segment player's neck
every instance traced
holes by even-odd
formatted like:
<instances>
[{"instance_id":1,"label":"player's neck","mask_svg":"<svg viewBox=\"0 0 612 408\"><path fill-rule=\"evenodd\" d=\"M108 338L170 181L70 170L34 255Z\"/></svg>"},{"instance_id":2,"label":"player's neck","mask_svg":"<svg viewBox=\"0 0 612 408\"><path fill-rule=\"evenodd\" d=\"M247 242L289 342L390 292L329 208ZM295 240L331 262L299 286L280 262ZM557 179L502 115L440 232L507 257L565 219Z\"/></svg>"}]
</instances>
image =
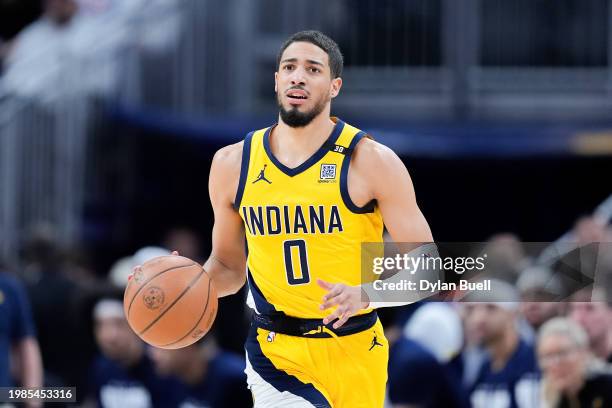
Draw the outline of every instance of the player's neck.
<instances>
[{"instance_id":1,"label":"player's neck","mask_svg":"<svg viewBox=\"0 0 612 408\"><path fill-rule=\"evenodd\" d=\"M487 348L488 348L491 358L491 368L493 372L503 369L512 355L515 351L519 342L519 334L513 329L498 338L496 341L490 343Z\"/></svg>"},{"instance_id":2,"label":"player's neck","mask_svg":"<svg viewBox=\"0 0 612 408\"><path fill-rule=\"evenodd\" d=\"M270 137L270 145L273 153L278 160L289 167L295 167L299 165L318 150L322 144L326 141L336 124L330 118L328 113L323 112L311 121L307 126L298 128L291 127L286 124L279 118L278 125L274 128Z\"/></svg>"}]
</instances>

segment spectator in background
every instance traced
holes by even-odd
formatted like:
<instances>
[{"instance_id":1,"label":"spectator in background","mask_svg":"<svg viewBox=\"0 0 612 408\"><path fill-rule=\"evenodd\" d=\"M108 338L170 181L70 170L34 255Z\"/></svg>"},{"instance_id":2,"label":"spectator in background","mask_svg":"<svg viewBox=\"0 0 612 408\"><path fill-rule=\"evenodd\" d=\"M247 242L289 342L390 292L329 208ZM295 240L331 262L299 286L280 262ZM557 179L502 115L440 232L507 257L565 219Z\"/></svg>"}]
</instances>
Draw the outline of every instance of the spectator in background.
<instances>
[{"instance_id":1,"label":"spectator in background","mask_svg":"<svg viewBox=\"0 0 612 408\"><path fill-rule=\"evenodd\" d=\"M486 352L483 347L483 341L481 329L477 329L478 321L470 318L471 309L462 304L459 311L462 320L464 337L464 345L461 354L462 376L462 382L465 389L471 390L476 382L480 369L486 358Z\"/></svg>"},{"instance_id":2,"label":"spectator in background","mask_svg":"<svg viewBox=\"0 0 612 408\"><path fill-rule=\"evenodd\" d=\"M592 243L605 242L611 238L609 229L606 222L603 222L594 216L583 216L578 219L575 224L572 233L575 240L582 245Z\"/></svg>"},{"instance_id":3,"label":"spectator in background","mask_svg":"<svg viewBox=\"0 0 612 408\"><path fill-rule=\"evenodd\" d=\"M469 407L469 400L462 387L459 353L463 342L463 335L460 318L452 306L443 303L425 302L412 316L403 329L403 336L391 347L389 362L388 398L395 408L411 407L430 408L438 408Z\"/></svg>"},{"instance_id":4,"label":"spectator in background","mask_svg":"<svg viewBox=\"0 0 612 408\"><path fill-rule=\"evenodd\" d=\"M570 318L581 326L587 334L591 351L598 358L612 362L612 310L606 301L603 288L596 288L594 289L586 288L579 291L572 296L568 312Z\"/></svg>"},{"instance_id":5,"label":"spectator in background","mask_svg":"<svg viewBox=\"0 0 612 408\"><path fill-rule=\"evenodd\" d=\"M169 379L165 379L157 376L152 362L148 355L144 344L130 328L125 317L119 292L115 295L103 298L96 303L93 312L95 338L101 353L94 361L90 371L90 377L89 402L95 400L100 408L143 408L154 407L165 408L175 406L177 401L175 393L178 389L177 383Z\"/></svg>"},{"instance_id":6,"label":"spectator in background","mask_svg":"<svg viewBox=\"0 0 612 408\"><path fill-rule=\"evenodd\" d=\"M2 86L4 91L20 95L39 95L43 93L48 94L53 92L53 87L61 86L61 82L57 84L58 76L66 59L72 56L71 41L75 38L78 26L77 21L78 6L76 0L44 0L44 11L42 17L28 26L17 35L11 50L6 59L6 71Z\"/></svg>"},{"instance_id":7,"label":"spectator in background","mask_svg":"<svg viewBox=\"0 0 612 408\"><path fill-rule=\"evenodd\" d=\"M31 302L42 354L45 364L45 383L51 386L84 385L79 382L85 367L81 362L82 345L75 305L79 291L76 285L65 276L64 249L59 246L56 232L53 226L48 224L38 224L31 227L27 232L22 249L23 268L22 273ZM66 361L74 362L66 365Z\"/></svg>"},{"instance_id":8,"label":"spectator in background","mask_svg":"<svg viewBox=\"0 0 612 408\"><path fill-rule=\"evenodd\" d=\"M219 299L219 307L215 323L216 335L216 339L221 347L226 350L230 350L242 354L244 351L244 342L246 338L248 330L248 312L245 307L245 288L242 288L236 296L227 296ZM162 244L167 248L178 251L179 254L200 263L204 261L202 254L202 244L200 236L192 229L185 227L176 227L171 229L166 233ZM236 317L241 315L242 319Z\"/></svg>"},{"instance_id":9,"label":"spectator in background","mask_svg":"<svg viewBox=\"0 0 612 408\"><path fill-rule=\"evenodd\" d=\"M585 331L574 322L566 318L554 318L543 325L538 335L538 358L543 376L541 391L541 408L598 407L602 408L612 406L612 373L604 371L604 367L593 358L589 350L589 340Z\"/></svg>"},{"instance_id":10,"label":"spectator in background","mask_svg":"<svg viewBox=\"0 0 612 408\"><path fill-rule=\"evenodd\" d=\"M523 246L519 239L516 235L509 233L498 233L489 238L483 248L472 256L479 256L483 254L487 254L486 271L487 269L487 277L492 277L509 282L515 282L519 274L523 270L529 265L530 261L526 254Z\"/></svg>"},{"instance_id":11,"label":"spectator in background","mask_svg":"<svg viewBox=\"0 0 612 408\"><path fill-rule=\"evenodd\" d=\"M0 270L0 387L20 386L25 387L41 387L43 383L43 372L41 355L35 335L35 329L27 296L20 282ZM11 361L16 367L16 384L11 373Z\"/></svg>"},{"instance_id":12,"label":"spectator in background","mask_svg":"<svg viewBox=\"0 0 612 408\"><path fill-rule=\"evenodd\" d=\"M242 357L233 353L222 351L217 348L213 337L209 334L200 342L184 348L173 350L168 350L156 348L151 349L152 358L158 374L164 376L172 376L180 380L182 392L180 407L199 408L242 408L251 407L253 403L251 395L246 386L245 361Z\"/></svg>"},{"instance_id":13,"label":"spectator in background","mask_svg":"<svg viewBox=\"0 0 612 408\"><path fill-rule=\"evenodd\" d=\"M173 250L178 251L180 255L189 258L201 264L204 260L201 252L202 250L200 236L194 231L188 228L180 227L171 229L167 232L164 241L164 247L169 248Z\"/></svg>"},{"instance_id":14,"label":"spectator in background","mask_svg":"<svg viewBox=\"0 0 612 408\"><path fill-rule=\"evenodd\" d=\"M53 102L66 96L81 95L105 97L112 96L118 89L120 70L129 54L127 50L132 46L140 51L163 55L172 49L178 42L180 31L181 19L177 0L131 0L127 1L93 0L43 0L43 16L28 26L17 35L5 61L6 72L0 84L0 92L23 97L33 97L48 103Z\"/></svg>"},{"instance_id":15,"label":"spectator in background","mask_svg":"<svg viewBox=\"0 0 612 408\"><path fill-rule=\"evenodd\" d=\"M563 297L563 292L561 282L550 269L540 266L533 266L522 271L516 284L520 294L520 298L521 302L520 307L521 314L527 323L527 327L521 327L521 333L527 341L533 342L536 333L540 326L550 319L563 313L565 305L558 301Z\"/></svg>"},{"instance_id":16,"label":"spectator in background","mask_svg":"<svg viewBox=\"0 0 612 408\"><path fill-rule=\"evenodd\" d=\"M433 354L419 343L411 339L403 337L396 342L390 351L389 362L388 397L394 408L418 407L423 408L441 408L470 407L469 402L461 386L460 378L445 364L440 363Z\"/></svg>"},{"instance_id":17,"label":"spectator in background","mask_svg":"<svg viewBox=\"0 0 612 408\"><path fill-rule=\"evenodd\" d=\"M491 292L474 292L466 297L465 311L469 326L476 332L488 354L487 358L481 366L471 393L471 400L473 408L525 408L538 406L538 380L539 374L534 349L520 337L517 327L518 303L518 294L512 285L491 279Z\"/></svg>"},{"instance_id":18,"label":"spectator in background","mask_svg":"<svg viewBox=\"0 0 612 408\"><path fill-rule=\"evenodd\" d=\"M109 283L120 290L124 290L128 281L128 278L133 271L133 268L146 262L156 257L167 256L171 255L171 251L162 247L152 246L146 246L135 252L134 255L122 258L116 261L112 266L108 276Z\"/></svg>"}]
</instances>

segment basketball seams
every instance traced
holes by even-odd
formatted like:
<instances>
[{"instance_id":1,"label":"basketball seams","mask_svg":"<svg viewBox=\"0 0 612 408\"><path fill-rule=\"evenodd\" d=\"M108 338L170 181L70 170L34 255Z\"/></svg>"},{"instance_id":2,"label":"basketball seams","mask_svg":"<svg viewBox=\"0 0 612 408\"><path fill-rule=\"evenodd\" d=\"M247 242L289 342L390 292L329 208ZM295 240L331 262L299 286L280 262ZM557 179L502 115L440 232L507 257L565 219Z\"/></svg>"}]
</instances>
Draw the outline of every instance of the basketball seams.
<instances>
[{"instance_id":1,"label":"basketball seams","mask_svg":"<svg viewBox=\"0 0 612 408\"><path fill-rule=\"evenodd\" d=\"M204 273L208 276L208 280L207 299L203 310L195 325L190 329L187 332L184 336L177 340L163 345L157 346L162 348L170 346L178 343L182 341L186 338L191 334L193 330L197 328L202 320L206 314L210 300L210 292L212 284L212 280L204 270Z\"/></svg>"},{"instance_id":2,"label":"basketball seams","mask_svg":"<svg viewBox=\"0 0 612 408\"><path fill-rule=\"evenodd\" d=\"M166 309L162 312L150 323L141 331L139 332L139 336L141 336L147 331L165 315L192 287L200 278L205 271L201 267L201 271L193 278L189 284Z\"/></svg>"},{"instance_id":3,"label":"basketball seams","mask_svg":"<svg viewBox=\"0 0 612 408\"><path fill-rule=\"evenodd\" d=\"M141 285L136 291L132 297L126 314L126 318L129 319L131 308L133 303L137 296L144 287L154 279L163 274L180 268L189 267L197 265L194 261L192 264L186 265L173 266L173 267L166 269L157 273L141 284Z\"/></svg>"}]
</instances>

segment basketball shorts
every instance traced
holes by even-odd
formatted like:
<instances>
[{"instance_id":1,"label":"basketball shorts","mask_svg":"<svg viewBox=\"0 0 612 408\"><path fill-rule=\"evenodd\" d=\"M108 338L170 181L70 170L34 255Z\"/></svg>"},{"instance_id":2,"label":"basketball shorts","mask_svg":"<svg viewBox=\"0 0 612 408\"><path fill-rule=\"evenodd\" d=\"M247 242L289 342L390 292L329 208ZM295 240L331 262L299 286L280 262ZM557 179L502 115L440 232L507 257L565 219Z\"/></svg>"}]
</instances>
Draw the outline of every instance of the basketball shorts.
<instances>
[{"instance_id":1,"label":"basketball shorts","mask_svg":"<svg viewBox=\"0 0 612 408\"><path fill-rule=\"evenodd\" d=\"M331 324L323 327L318 319L318 325L307 327L302 326L299 330L283 330L283 325L278 326L284 333L272 330L270 325L253 322L246 343L246 370L248 386L252 391L255 408L304 408L308 407L327 408L383 408L387 378L388 343L384 335L382 326L375 313L371 314L353 317L338 330L331 329ZM308 320L290 318L294 320Z\"/></svg>"}]
</instances>

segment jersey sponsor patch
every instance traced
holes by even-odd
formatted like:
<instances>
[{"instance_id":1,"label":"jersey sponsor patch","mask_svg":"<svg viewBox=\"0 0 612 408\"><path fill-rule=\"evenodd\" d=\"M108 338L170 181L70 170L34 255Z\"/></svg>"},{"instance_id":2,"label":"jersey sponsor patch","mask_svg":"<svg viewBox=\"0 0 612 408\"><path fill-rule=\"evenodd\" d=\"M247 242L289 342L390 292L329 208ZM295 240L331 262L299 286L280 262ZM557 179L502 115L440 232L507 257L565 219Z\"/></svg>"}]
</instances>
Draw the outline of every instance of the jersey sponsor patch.
<instances>
[{"instance_id":1,"label":"jersey sponsor patch","mask_svg":"<svg viewBox=\"0 0 612 408\"><path fill-rule=\"evenodd\" d=\"M335 179L336 175L336 164L321 164L320 175L320 179L323 180L330 180Z\"/></svg>"}]
</instances>

